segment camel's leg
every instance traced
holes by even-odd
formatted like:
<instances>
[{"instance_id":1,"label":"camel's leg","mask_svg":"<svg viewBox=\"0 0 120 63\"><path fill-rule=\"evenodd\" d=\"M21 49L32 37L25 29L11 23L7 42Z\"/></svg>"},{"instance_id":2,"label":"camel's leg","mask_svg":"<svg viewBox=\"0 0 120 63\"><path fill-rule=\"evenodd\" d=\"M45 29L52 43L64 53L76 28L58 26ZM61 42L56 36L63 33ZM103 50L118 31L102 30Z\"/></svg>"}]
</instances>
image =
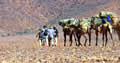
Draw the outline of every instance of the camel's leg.
<instances>
[{"instance_id":1,"label":"camel's leg","mask_svg":"<svg viewBox=\"0 0 120 63\"><path fill-rule=\"evenodd\" d=\"M89 46L91 46L91 28L89 32L88 31L89 41Z\"/></svg>"},{"instance_id":2,"label":"camel's leg","mask_svg":"<svg viewBox=\"0 0 120 63\"><path fill-rule=\"evenodd\" d=\"M113 43L113 47L115 45L112 33L110 33L111 38Z\"/></svg>"},{"instance_id":3,"label":"camel's leg","mask_svg":"<svg viewBox=\"0 0 120 63\"><path fill-rule=\"evenodd\" d=\"M96 47L98 44L98 30L96 30L95 34L96 32Z\"/></svg>"},{"instance_id":4,"label":"camel's leg","mask_svg":"<svg viewBox=\"0 0 120 63\"><path fill-rule=\"evenodd\" d=\"M118 31L118 32L119 42L120 40L120 31Z\"/></svg>"},{"instance_id":5,"label":"camel's leg","mask_svg":"<svg viewBox=\"0 0 120 63\"><path fill-rule=\"evenodd\" d=\"M70 46L72 46L72 34L69 36L70 40Z\"/></svg>"},{"instance_id":6,"label":"camel's leg","mask_svg":"<svg viewBox=\"0 0 120 63\"><path fill-rule=\"evenodd\" d=\"M76 37L77 33L73 32L75 33L73 33L76 44L76 47L78 45L77 42L77 38Z\"/></svg>"},{"instance_id":7,"label":"camel's leg","mask_svg":"<svg viewBox=\"0 0 120 63\"><path fill-rule=\"evenodd\" d=\"M115 45L112 33L112 27L111 29L110 26L108 31L112 40L113 44L113 47Z\"/></svg>"},{"instance_id":8,"label":"camel's leg","mask_svg":"<svg viewBox=\"0 0 120 63\"><path fill-rule=\"evenodd\" d=\"M105 30L105 35L106 39L105 46L106 46L108 41L107 34L107 30Z\"/></svg>"},{"instance_id":9,"label":"camel's leg","mask_svg":"<svg viewBox=\"0 0 120 63\"><path fill-rule=\"evenodd\" d=\"M66 46L66 33L64 33L64 46Z\"/></svg>"},{"instance_id":10,"label":"camel's leg","mask_svg":"<svg viewBox=\"0 0 120 63\"><path fill-rule=\"evenodd\" d=\"M120 40L120 29L116 31L118 31L119 42Z\"/></svg>"},{"instance_id":11,"label":"camel's leg","mask_svg":"<svg viewBox=\"0 0 120 63\"><path fill-rule=\"evenodd\" d=\"M104 46L104 31L102 37L103 43L102 45Z\"/></svg>"},{"instance_id":12,"label":"camel's leg","mask_svg":"<svg viewBox=\"0 0 120 63\"><path fill-rule=\"evenodd\" d=\"M80 44L80 36L77 31L76 35L77 41L77 46L81 45Z\"/></svg>"},{"instance_id":13,"label":"camel's leg","mask_svg":"<svg viewBox=\"0 0 120 63\"><path fill-rule=\"evenodd\" d=\"M118 31L118 32L119 42L120 40L120 31Z\"/></svg>"},{"instance_id":14,"label":"camel's leg","mask_svg":"<svg viewBox=\"0 0 120 63\"><path fill-rule=\"evenodd\" d=\"M120 42L120 32L118 28L117 27L116 31Z\"/></svg>"},{"instance_id":15,"label":"camel's leg","mask_svg":"<svg viewBox=\"0 0 120 63\"><path fill-rule=\"evenodd\" d=\"M80 43L81 35L77 35L78 39L78 46L82 45L81 46L83 45Z\"/></svg>"},{"instance_id":16,"label":"camel's leg","mask_svg":"<svg viewBox=\"0 0 120 63\"><path fill-rule=\"evenodd\" d=\"M84 46L86 46L87 41L87 37L84 35L82 36L86 39L85 40Z\"/></svg>"}]
</instances>

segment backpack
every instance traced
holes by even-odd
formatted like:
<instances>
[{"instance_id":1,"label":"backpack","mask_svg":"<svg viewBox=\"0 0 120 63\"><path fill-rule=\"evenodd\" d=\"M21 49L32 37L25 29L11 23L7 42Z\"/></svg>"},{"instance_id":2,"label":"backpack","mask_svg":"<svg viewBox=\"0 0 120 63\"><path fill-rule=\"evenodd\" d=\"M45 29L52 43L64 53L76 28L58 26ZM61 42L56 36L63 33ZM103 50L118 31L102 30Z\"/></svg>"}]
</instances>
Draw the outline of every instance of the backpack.
<instances>
[{"instance_id":1,"label":"backpack","mask_svg":"<svg viewBox=\"0 0 120 63\"><path fill-rule=\"evenodd\" d=\"M48 33L47 28L44 32L44 34L46 37Z\"/></svg>"}]
</instances>

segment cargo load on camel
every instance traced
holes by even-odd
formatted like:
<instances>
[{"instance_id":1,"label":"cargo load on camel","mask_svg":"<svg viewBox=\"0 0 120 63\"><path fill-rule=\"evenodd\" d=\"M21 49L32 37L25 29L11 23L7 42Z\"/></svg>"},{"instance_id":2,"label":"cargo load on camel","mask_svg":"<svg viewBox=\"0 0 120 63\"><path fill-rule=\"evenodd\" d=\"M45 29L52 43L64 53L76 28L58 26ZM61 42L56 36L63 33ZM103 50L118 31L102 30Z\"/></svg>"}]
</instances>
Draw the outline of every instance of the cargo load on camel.
<instances>
[{"instance_id":1,"label":"cargo load on camel","mask_svg":"<svg viewBox=\"0 0 120 63\"><path fill-rule=\"evenodd\" d=\"M111 24L112 23L110 15L106 14L106 16L103 12L104 16L101 16L101 12L100 14L97 14L93 16L94 20L94 24L98 25L103 24Z\"/></svg>"},{"instance_id":2,"label":"cargo load on camel","mask_svg":"<svg viewBox=\"0 0 120 63\"><path fill-rule=\"evenodd\" d=\"M101 11L99 15L102 17L107 17L109 15L111 17L117 17L117 14L114 13L109 11Z\"/></svg>"},{"instance_id":3,"label":"cargo load on camel","mask_svg":"<svg viewBox=\"0 0 120 63\"><path fill-rule=\"evenodd\" d=\"M88 26L89 24L90 26L90 21L87 17L86 19L82 19L80 22L80 24L82 27L83 28Z\"/></svg>"},{"instance_id":4,"label":"cargo load on camel","mask_svg":"<svg viewBox=\"0 0 120 63\"><path fill-rule=\"evenodd\" d=\"M100 25L101 24L101 20L102 20L99 15L100 14L97 14L93 16L94 22L92 22L96 25Z\"/></svg>"},{"instance_id":5,"label":"cargo load on camel","mask_svg":"<svg viewBox=\"0 0 120 63\"><path fill-rule=\"evenodd\" d=\"M74 22L76 20L73 18L67 18L69 19L64 19L60 20L59 24L70 24Z\"/></svg>"},{"instance_id":6,"label":"cargo load on camel","mask_svg":"<svg viewBox=\"0 0 120 63\"><path fill-rule=\"evenodd\" d=\"M102 11L99 13L100 17L107 18L108 24L111 24L114 28L116 26L119 21L118 18L117 14L116 14L112 12L106 11Z\"/></svg>"}]
</instances>

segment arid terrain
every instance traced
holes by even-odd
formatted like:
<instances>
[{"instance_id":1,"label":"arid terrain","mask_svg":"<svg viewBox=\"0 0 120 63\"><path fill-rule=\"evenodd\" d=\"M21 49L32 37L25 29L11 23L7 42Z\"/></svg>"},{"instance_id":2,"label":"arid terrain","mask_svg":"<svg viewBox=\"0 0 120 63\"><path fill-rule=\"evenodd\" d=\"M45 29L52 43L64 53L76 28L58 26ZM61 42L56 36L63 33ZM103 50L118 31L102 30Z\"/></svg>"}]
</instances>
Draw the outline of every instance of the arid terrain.
<instances>
[{"instance_id":1,"label":"arid terrain","mask_svg":"<svg viewBox=\"0 0 120 63\"><path fill-rule=\"evenodd\" d=\"M119 42L116 33L113 32L115 46L112 46L112 42L109 36L109 39L108 44L106 47L102 47L102 43L101 34L99 37L99 45L97 46L95 46L95 36L93 33L92 38L92 46L81 46L79 47L75 46L75 42L73 42L73 44L70 48L69 44L69 40L67 37L67 46L65 47L62 45L64 44L63 35L61 28L58 24L59 20L66 18L72 18L70 17L77 18L82 18L91 17L95 14L100 12L101 11L111 11L117 14L119 18L120 14L120 0L0 0L0 63L120 63L120 40ZM38 46L37 38L35 36L36 31L44 25L44 24L57 26L57 29L58 27L60 33L60 37L58 39L58 45L53 47L49 47L45 46L41 47ZM84 43L84 39L82 36L81 42L82 44Z\"/></svg>"},{"instance_id":2,"label":"arid terrain","mask_svg":"<svg viewBox=\"0 0 120 63\"><path fill-rule=\"evenodd\" d=\"M49 47L45 46L41 47L38 46L37 37L36 39L35 34L32 34L28 35L14 36L4 37L0 37L0 63L120 63L120 43L117 39L116 36L114 36L115 40L115 44L117 45L113 46L112 45L111 39L110 41L109 39L108 45L105 47L100 46L102 45L101 40L99 40L99 46L95 46L95 40L93 39L94 37L92 39L92 46L88 46L88 44L85 48L85 46L81 46L79 47L75 46L75 42L73 42L73 46L71 47L69 47L69 42L67 42L67 46L65 48L63 45L63 39L62 39L59 37L58 45L53 47ZM82 42L81 43L83 44L84 39L80 41ZM101 38L100 36L99 38Z\"/></svg>"}]
</instances>

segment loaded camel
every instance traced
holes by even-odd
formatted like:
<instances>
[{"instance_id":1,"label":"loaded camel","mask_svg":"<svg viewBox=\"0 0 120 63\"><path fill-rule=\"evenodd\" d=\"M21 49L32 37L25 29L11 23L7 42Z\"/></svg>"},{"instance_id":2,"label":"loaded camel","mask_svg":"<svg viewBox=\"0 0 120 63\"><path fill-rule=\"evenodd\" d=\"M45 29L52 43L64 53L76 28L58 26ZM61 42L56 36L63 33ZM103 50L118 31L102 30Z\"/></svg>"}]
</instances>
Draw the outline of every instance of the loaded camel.
<instances>
[{"instance_id":1,"label":"loaded camel","mask_svg":"<svg viewBox=\"0 0 120 63\"><path fill-rule=\"evenodd\" d=\"M76 42L76 35L74 34L73 33L73 28L71 28L69 27L70 21L73 21L70 19L64 19L60 21L59 24L61 26L62 26L64 34L64 46L66 46L66 36L69 36L70 46L72 46L72 35L74 35L75 40ZM77 43L76 44L77 46Z\"/></svg>"},{"instance_id":2,"label":"loaded camel","mask_svg":"<svg viewBox=\"0 0 120 63\"><path fill-rule=\"evenodd\" d=\"M98 33L102 33L102 35L103 45L102 43L103 47L105 43L105 47L106 46L108 41L107 34L108 31L112 40L113 44L114 45L112 33L112 25L108 23L103 23L105 24L101 23L101 19L102 20L99 16L100 15L95 15L97 16L92 17L91 26L91 28L95 30L96 38L96 47L98 44ZM106 38L106 42L104 43L104 35Z\"/></svg>"},{"instance_id":3,"label":"loaded camel","mask_svg":"<svg viewBox=\"0 0 120 63\"><path fill-rule=\"evenodd\" d=\"M85 45L86 47L87 39L87 38L85 34L88 34L89 38L89 46L91 46L91 32L90 28L91 30L90 25L90 21L89 23L87 19L83 19L83 20L78 19L78 21L75 21L77 22L72 24L69 26L75 30L72 32L76 33L78 41L78 46L82 45L81 46L83 45L80 43L80 40L82 35L85 39L84 47Z\"/></svg>"}]
</instances>

